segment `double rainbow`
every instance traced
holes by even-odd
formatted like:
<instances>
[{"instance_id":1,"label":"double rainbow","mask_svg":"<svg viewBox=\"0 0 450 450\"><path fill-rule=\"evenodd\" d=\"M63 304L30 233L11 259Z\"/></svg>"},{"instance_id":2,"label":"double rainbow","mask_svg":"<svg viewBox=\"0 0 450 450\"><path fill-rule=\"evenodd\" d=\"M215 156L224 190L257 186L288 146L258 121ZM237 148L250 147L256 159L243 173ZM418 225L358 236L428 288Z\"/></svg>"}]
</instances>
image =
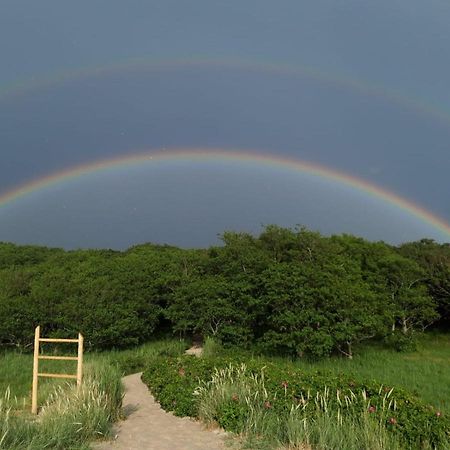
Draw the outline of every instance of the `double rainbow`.
<instances>
[{"instance_id":1,"label":"double rainbow","mask_svg":"<svg viewBox=\"0 0 450 450\"><path fill-rule=\"evenodd\" d=\"M26 183L0 195L0 207L11 203L35 191L73 179L114 168L132 166L147 161L186 161L199 162L208 160L218 162L233 161L273 167L305 173L345 185L407 212L444 233L450 238L450 225L443 219L419 205L396 194L357 177L320 165L276 155L268 155L255 152L218 149L173 149L175 150L139 153L92 162L60 171ZM190 67L213 67L255 71L278 74L305 76L326 83L330 83L366 95L384 98L416 113L424 114L450 126L450 115L444 111L423 102L405 97L380 87L372 86L358 80L325 74L310 67L294 67L278 64L242 61L238 60L176 60L155 62L144 59L135 59L112 65L66 72L56 76L0 89L0 101L40 89L92 76L102 76L117 72L124 72L145 69L154 71L165 70L172 70Z\"/></svg>"}]
</instances>

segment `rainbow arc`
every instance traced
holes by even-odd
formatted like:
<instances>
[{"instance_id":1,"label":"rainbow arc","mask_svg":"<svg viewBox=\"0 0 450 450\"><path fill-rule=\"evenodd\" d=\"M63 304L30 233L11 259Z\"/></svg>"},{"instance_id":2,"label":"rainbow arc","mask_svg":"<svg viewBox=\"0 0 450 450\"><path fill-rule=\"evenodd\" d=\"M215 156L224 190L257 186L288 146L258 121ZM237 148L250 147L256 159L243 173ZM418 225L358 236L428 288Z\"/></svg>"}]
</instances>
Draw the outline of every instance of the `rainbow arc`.
<instances>
[{"instance_id":1,"label":"rainbow arc","mask_svg":"<svg viewBox=\"0 0 450 450\"><path fill-rule=\"evenodd\" d=\"M0 195L0 206L6 206L34 192L94 173L116 168L130 167L145 163L154 164L173 161L188 162L192 164L211 161L219 163L230 162L244 162L256 167L260 165L292 171L302 174L308 174L345 185L363 193L368 196L377 198L383 202L411 214L422 221L432 226L450 237L450 225L443 219L419 205L392 192L365 180L318 164L264 153L235 150L201 148L197 149L185 148L181 149L164 150L130 154L119 157L106 159L70 168L26 183Z\"/></svg>"}]
</instances>

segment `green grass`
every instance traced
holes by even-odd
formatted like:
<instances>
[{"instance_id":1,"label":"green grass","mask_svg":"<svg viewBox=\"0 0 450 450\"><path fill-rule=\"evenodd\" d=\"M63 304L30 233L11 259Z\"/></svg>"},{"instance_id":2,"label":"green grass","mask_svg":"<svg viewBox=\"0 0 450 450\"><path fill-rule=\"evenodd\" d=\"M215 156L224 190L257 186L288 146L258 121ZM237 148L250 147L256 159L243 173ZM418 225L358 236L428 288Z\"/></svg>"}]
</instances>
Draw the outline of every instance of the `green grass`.
<instances>
[{"instance_id":1,"label":"green grass","mask_svg":"<svg viewBox=\"0 0 450 450\"><path fill-rule=\"evenodd\" d=\"M184 341L174 340L161 340L148 343L134 349L119 351L110 351L98 353L93 352L85 354L84 360L86 364L100 361L117 366L122 375L139 372L145 367L145 361L157 355L175 356L183 353L187 346ZM18 405L25 409L31 407L31 395L33 360L33 354L10 351L0 353L0 398L8 388L12 398L18 398ZM76 374L76 361L39 361L39 372L61 373ZM66 384L65 381L39 378L39 404L43 403L55 386ZM71 354L66 352L63 354Z\"/></svg>"},{"instance_id":2,"label":"green grass","mask_svg":"<svg viewBox=\"0 0 450 450\"><path fill-rule=\"evenodd\" d=\"M292 360L283 357L259 358L263 361L267 360L300 369L304 372L318 372L351 375L355 380L378 381L390 387L401 387L415 394L426 403L431 404L448 416L450 412L450 334L429 333L419 338L416 350L402 353L377 345L361 347L352 360L342 357L337 357L316 361L298 359ZM401 444L375 424L366 420L366 415L362 414L358 419L346 418L340 427L335 418L318 411L314 421L302 424L298 420L279 422L266 411L259 422L246 416L245 431L242 437L242 448L268 450L285 448L294 449L350 449L369 448L374 450L404 448ZM217 411L221 396L215 391L212 395L206 395L201 407L211 411L202 411L203 418L210 422ZM230 351L210 343L210 356L222 356L233 355ZM442 442L440 449L450 449L450 443ZM237 386L233 385L232 392L236 392Z\"/></svg>"},{"instance_id":3,"label":"green grass","mask_svg":"<svg viewBox=\"0 0 450 450\"><path fill-rule=\"evenodd\" d=\"M14 352L0 354L0 395L8 389L12 398L17 398L24 408L28 408L31 404L31 394L33 361L33 355ZM76 361L40 361L39 368L39 372L76 374ZM39 403L42 403L47 397L49 392L53 389L55 385L62 384L61 380L47 379L39 378ZM88 358L87 362L93 359Z\"/></svg>"},{"instance_id":4,"label":"green grass","mask_svg":"<svg viewBox=\"0 0 450 450\"><path fill-rule=\"evenodd\" d=\"M5 392L8 387L10 388L12 396L16 396L20 398L26 397L30 394L32 377L32 355L13 352L7 352L9 353L0 354L0 395Z\"/></svg>"},{"instance_id":5,"label":"green grass","mask_svg":"<svg viewBox=\"0 0 450 450\"><path fill-rule=\"evenodd\" d=\"M72 383L47 384L43 391L47 395L42 400L39 417L31 416L28 408L24 410L24 404L10 396L8 388L0 403L0 449L20 450L63 449L86 449L89 442L96 437L108 435L111 425L120 415L122 396L121 374L116 368L109 364L99 361L85 364L85 375L80 390ZM9 361L14 363L14 356L8 355ZM23 364L23 354L17 359ZM12 384L13 390L16 384Z\"/></svg>"},{"instance_id":6,"label":"green grass","mask_svg":"<svg viewBox=\"0 0 450 450\"><path fill-rule=\"evenodd\" d=\"M417 350L408 352L399 352L377 345L360 347L352 360L341 356L315 361L298 359L292 360L282 357L262 358L285 364L287 362L307 372L320 370L326 372L350 374L358 379L364 379L368 381L376 380L388 386L401 387L415 394L427 403L432 405L444 412L450 413L450 334L436 333L429 333L420 337L417 344ZM209 356L232 356L234 352L232 349L223 349L215 343L209 343Z\"/></svg>"},{"instance_id":7,"label":"green grass","mask_svg":"<svg viewBox=\"0 0 450 450\"><path fill-rule=\"evenodd\" d=\"M450 335L442 334L430 334L421 338L416 351L400 353L378 346L371 346L360 349L353 360L337 357L320 361L295 360L288 363L305 371L322 371L352 374L358 379L377 380L389 386L402 387L418 395L422 400L435 406L444 412L450 413ZM50 448L64 448L83 449L88 448L87 438L99 430L106 433L110 422L98 411L87 418L87 398L71 402L77 406L60 422L59 411L68 407L62 400L65 396L55 394L57 387L62 386L66 389L70 384L56 380L40 380L40 404L59 405L59 409L55 406L47 406L48 414L47 425L37 432L29 415L32 368L32 355L15 352L0 353L0 399L9 387L11 398L17 397L18 401L10 400L13 410L25 410L14 420L17 427L16 434L22 433L23 443L13 446L0 448L20 448L39 449L46 445ZM116 368L119 375L141 371L145 366L146 362L157 355L176 356L184 352L187 347L185 342L172 340L153 342L131 350L86 354L85 360L88 365ZM323 416L323 424L318 418L317 427L312 425L308 432L310 442L318 443L323 433L333 433L333 439L345 439L345 433L341 436L341 430L347 430L355 425L351 423L341 429L326 425L332 422ZM75 362L44 361L41 370L56 372L75 372ZM95 426L86 426L82 439L76 435L70 425L75 418ZM215 342L208 342L206 352L211 356L229 352L222 350ZM258 433L249 433L249 448L263 448L263 443L257 444ZM362 428L363 432L370 434L371 438L384 438L377 430ZM3 407L3 420L5 411L5 401L0 409L0 440L4 423L1 416ZM278 430L276 421L271 426L269 418L260 425ZM303 433L305 429L296 429L294 420L288 431L294 433ZM276 442L287 442L284 438L276 435L275 430L272 434ZM271 360L286 363L285 358L270 358ZM347 442L348 448L357 448L357 444ZM70 447L62 444L66 438L71 442ZM290 441L300 442L302 437ZM32 442L27 447L23 442ZM374 444L371 448L379 448ZM396 445L391 443L392 449Z\"/></svg>"},{"instance_id":8,"label":"green grass","mask_svg":"<svg viewBox=\"0 0 450 450\"><path fill-rule=\"evenodd\" d=\"M87 353L84 358L85 372L82 389L77 391L74 381L39 378L39 401L40 411L38 419L30 414L33 354L12 351L0 353L0 449L21 450L61 449L84 450L89 448L89 442L95 438L107 435L112 424L120 415L122 389L120 380L123 375L143 370L146 361L157 355L177 356L185 351L186 345L183 341L166 340L149 343L131 350L96 353ZM39 371L57 373L76 373L76 361L41 361ZM47 348L45 354L52 354Z\"/></svg>"},{"instance_id":9,"label":"green grass","mask_svg":"<svg viewBox=\"0 0 450 450\"><path fill-rule=\"evenodd\" d=\"M163 408L177 415L198 417L210 425L218 425L228 431L241 435L246 448L279 450L283 448L325 450L389 450L400 449L404 450L449 449L448 434L450 423L447 415L439 415L424 403L402 390L393 388L386 390L385 386L341 376L294 371L286 361L275 363L263 358L243 362L241 358L225 357L198 358L186 356L182 358L158 358L149 362L143 378Z\"/></svg>"},{"instance_id":10,"label":"green grass","mask_svg":"<svg viewBox=\"0 0 450 450\"><path fill-rule=\"evenodd\" d=\"M183 354L188 347L186 341L174 339L166 339L150 342L130 350L111 351L91 354L92 357L97 358L105 358L112 363L117 365L124 375L140 372L144 370L147 361L156 356L177 356Z\"/></svg>"},{"instance_id":11,"label":"green grass","mask_svg":"<svg viewBox=\"0 0 450 450\"><path fill-rule=\"evenodd\" d=\"M344 373L351 374L360 379L377 380L389 386L402 387L412 392L428 403L445 412L450 413L450 335L445 334L431 334L421 338L418 344L418 349L412 352L402 353L378 347L366 347L352 360L340 357L336 357L322 361L312 362L297 360L292 363L303 370L322 370L337 373Z\"/></svg>"},{"instance_id":12,"label":"green grass","mask_svg":"<svg viewBox=\"0 0 450 450\"><path fill-rule=\"evenodd\" d=\"M199 404L199 417L209 425L213 425L218 418L225 420L229 426L240 432L243 448L273 450L282 448L297 449L334 449L357 450L363 449L378 450L399 450L403 448L399 438L388 431L384 424L385 417L375 419L367 410L367 402L350 414L348 409L335 404L333 400L337 393L325 391L306 402L314 404L312 414L305 414L305 408L310 405L292 405L290 412L273 411L264 407L269 399L263 377L249 376L242 367L234 367L230 366L214 374L211 381L200 386L196 391ZM235 397L234 414L231 414L230 401ZM386 409L384 416L392 413ZM242 403L236 408L237 401ZM246 413L238 413L241 409Z\"/></svg>"}]
</instances>

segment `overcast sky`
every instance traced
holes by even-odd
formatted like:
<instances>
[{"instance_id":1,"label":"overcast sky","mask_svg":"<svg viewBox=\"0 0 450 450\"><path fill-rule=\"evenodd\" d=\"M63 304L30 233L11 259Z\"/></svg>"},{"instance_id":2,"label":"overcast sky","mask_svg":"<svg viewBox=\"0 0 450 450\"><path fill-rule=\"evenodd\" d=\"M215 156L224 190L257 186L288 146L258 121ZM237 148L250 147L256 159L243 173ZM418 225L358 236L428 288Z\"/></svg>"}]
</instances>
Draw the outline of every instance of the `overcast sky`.
<instances>
[{"instance_id":1,"label":"overcast sky","mask_svg":"<svg viewBox=\"0 0 450 450\"><path fill-rule=\"evenodd\" d=\"M362 178L393 192L450 221L449 182L450 154L450 2L437 0L325 1L131 1L79 1L75 2L3 0L0 4L0 194L31 180L90 161L147 150L195 147L249 150L310 161ZM227 229L258 231L262 224L305 225L328 234L346 232L396 243L428 236L444 242L449 236L414 216L356 190L309 175L252 164L167 162L102 172L42 190L0 208L0 240L68 247L124 247L145 241L164 242L186 246L202 246L217 242L217 234ZM284 73L260 69L262 62L312 70ZM181 61L197 61L189 65L154 66L151 61ZM243 60L247 65L224 64L231 60ZM130 60L144 61L124 70ZM225 61L214 66L200 61ZM307 75L316 70L321 77Z\"/></svg>"}]
</instances>

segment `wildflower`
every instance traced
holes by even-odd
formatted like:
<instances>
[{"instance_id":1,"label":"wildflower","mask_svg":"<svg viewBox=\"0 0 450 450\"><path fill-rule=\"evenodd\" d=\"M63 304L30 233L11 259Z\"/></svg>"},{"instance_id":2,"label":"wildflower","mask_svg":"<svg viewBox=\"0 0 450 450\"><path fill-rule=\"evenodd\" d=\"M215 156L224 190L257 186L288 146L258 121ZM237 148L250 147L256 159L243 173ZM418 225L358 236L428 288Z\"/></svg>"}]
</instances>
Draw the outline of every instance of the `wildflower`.
<instances>
[{"instance_id":1,"label":"wildflower","mask_svg":"<svg viewBox=\"0 0 450 450\"><path fill-rule=\"evenodd\" d=\"M393 425L396 425L397 424L397 420L393 417L392 416L389 420L389 423Z\"/></svg>"},{"instance_id":2,"label":"wildflower","mask_svg":"<svg viewBox=\"0 0 450 450\"><path fill-rule=\"evenodd\" d=\"M269 401L265 401L264 404L264 408L267 409L273 408L272 407L272 406L270 402Z\"/></svg>"},{"instance_id":3,"label":"wildflower","mask_svg":"<svg viewBox=\"0 0 450 450\"><path fill-rule=\"evenodd\" d=\"M287 381L283 381L281 384L281 386L285 389L287 389L288 385L288 382Z\"/></svg>"},{"instance_id":4,"label":"wildflower","mask_svg":"<svg viewBox=\"0 0 450 450\"><path fill-rule=\"evenodd\" d=\"M184 375L185 377L185 370L184 368L180 368L178 371L178 374L183 377Z\"/></svg>"},{"instance_id":5,"label":"wildflower","mask_svg":"<svg viewBox=\"0 0 450 450\"><path fill-rule=\"evenodd\" d=\"M436 414L437 417L441 417L442 413L439 411L437 411Z\"/></svg>"},{"instance_id":6,"label":"wildflower","mask_svg":"<svg viewBox=\"0 0 450 450\"><path fill-rule=\"evenodd\" d=\"M237 394L235 393L234 393L231 398L233 401L238 401L239 398Z\"/></svg>"},{"instance_id":7,"label":"wildflower","mask_svg":"<svg viewBox=\"0 0 450 450\"><path fill-rule=\"evenodd\" d=\"M369 413L374 413L376 411L376 407L372 405L368 408Z\"/></svg>"}]
</instances>

